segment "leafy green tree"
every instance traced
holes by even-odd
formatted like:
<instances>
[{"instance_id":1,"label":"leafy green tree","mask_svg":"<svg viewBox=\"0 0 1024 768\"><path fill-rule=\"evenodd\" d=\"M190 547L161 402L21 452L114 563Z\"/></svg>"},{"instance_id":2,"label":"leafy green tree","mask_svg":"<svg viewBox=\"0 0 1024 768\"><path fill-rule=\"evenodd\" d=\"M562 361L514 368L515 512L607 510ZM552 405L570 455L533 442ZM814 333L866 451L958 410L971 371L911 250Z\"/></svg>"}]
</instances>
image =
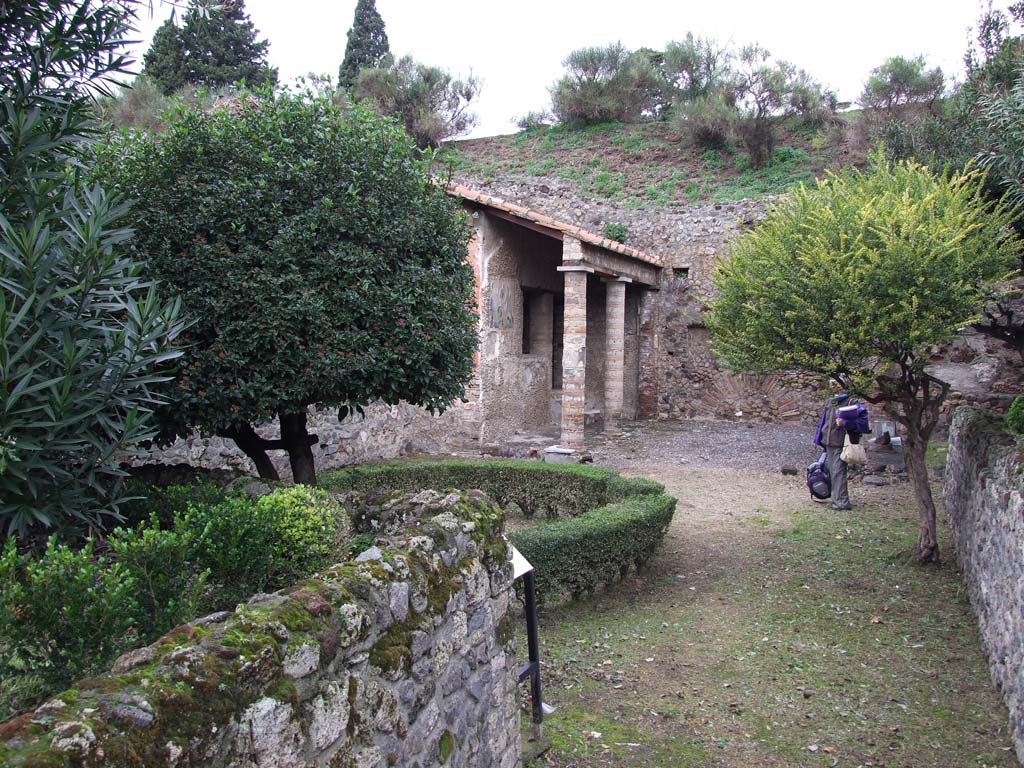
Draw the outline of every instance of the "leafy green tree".
<instances>
[{"instance_id":1,"label":"leafy green tree","mask_svg":"<svg viewBox=\"0 0 1024 768\"><path fill-rule=\"evenodd\" d=\"M190 0L180 28L172 17L157 30L150 48L144 56L144 73L157 81L167 96L186 85L199 85L210 88L242 83L254 88L276 85L278 71L267 64L266 56L269 45L268 40L256 41L257 31L245 13L243 0L225 0L212 7L198 0Z\"/></svg>"},{"instance_id":2,"label":"leafy green tree","mask_svg":"<svg viewBox=\"0 0 1024 768\"><path fill-rule=\"evenodd\" d=\"M925 451L950 385L929 374L927 367L933 346L951 340L963 326L974 320L1018 264L1022 245L1009 229L1011 216L1003 205L991 210L981 195L980 173L937 178L915 163L888 165L877 151L871 173L845 172L800 189L774 209L764 223L738 241L727 262L716 272L711 328L717 350L733 369L752 372L801 371L827 376L884 408L904 427L906 460L921 522L916 554L923 562L938 559L934 503L928 481Z\"/></svg>"},{"instance_id":3,"label":"leafy green tree","mask_svg":"<svg viewBox=\"0 0 1024 768\"><path fill-rule=\"evenodd\" d=\"M358 82L360 70L367 68L377 68L382 66L386 57L390 55L389 43L383 20L375 6L375 0L358 0L355 10L353 24L347 34L347 41L344 59L339 70L339 85L347 90L351 90Z\"/></svg>"},{"instance_id":4,"label":"leafy green tree","mask_svg":"<svg viewBox=\"0 0 1024 768\"><path fill-rule=\"evenodd\" d=\"M769 51L755 43L740 49L727 90L727 99L734 104L740 116L737 126L747 148L753 168L760 168L770 161L775 143L776 125L797 113L809 118L825 107L825 98L820 85L804 72L785 61L773 60Z\"/></svg>"},{"instance_id":5,"label":"leafy green tree","mask_svg":"<svg viewBox=\"0 0 1024 768\"><path fill-rule=\"evenodd\" d=\"M664 66L665 74L672 86L675 95L674 102L677 107L719 93L727 83L731 65L732 53L712 40L696 37L692 33L688 33L682 41L671 41L666 46L664 54Z\"/></svg>"},{"instance_id":6,"label":"leafy green tree","mask_svg":"<svg viewBox=\"0 0 1024 768\"><path fill-rule=\"evenodd\" d=\"M912 58L896 56L888 59L881 65L873 69L865 85L861 98L862 105L867 108L891 111L896 108L918 104L931 107L942 94L945 86L945 80L941 68L937 67L929 70L923 56Z\"/></svg>"},{"instance_id":7,"label":"leafy green tree","mask_svg":"<svg viewBox=\"0 0 1024 768\"><path fill-rule=\"evenodd\" d=\"M664 54L647 49L631 52L618 43L602 47L589 47L572 51L562 64L568 72L551 87L552 109L559 123L596 123L608 121L635 122L645 118L660 116L668 106L670 86L663 73Z\"/></svg>"},{"instance_id":8,"label":"leafy green tree","mask_svg":"<svg viewBox=\"0 0 1024 768\"><path fill-rule=\"evenodd\" d=\"M133 3L66 0L29 0L4 7L0 15L0 302L0 439L4 455L0 477L0 524L10 533L26 533L30 528L102 525L116 512L122 495L118 453L155 434L152 416L161 365L179 354L172 344L181 329L178 303L161 300L155 282L142 274L142 264L126 255L125 207L100 186L87 186L80 178L83 145L94 135L92 94L128 65L120 49L133 17Z\"/></svg>"},{"instance_id":9,"label":"leafy green tree","mask_svg":"<svg viewBox=\"0 0 1024 768\"><path fill-rule=\"evenodd\" d=\"M467 133L476 123L476 117L468 108L479 93L481 83L471 75L464 80L456 78L441 68L419 64L410 56L405 56L397 61L385 60L384 67L361 69L355 94L378 114L396 118L421 149L439 147L441 140Z\"/></svg>"},{"instance_id":10,"label":"leafy green tree","mask_svg":"<svg viewBox=\"0 0 1024 768\"><path fill-rule=\"evenodd\" d=\"M100 171L117 189L134 199L135 248L146 255L155 274L175 288L198 321L184 335L186 347L175 403L162 414L170 434L186 435L192 427L233 439L254 462L262 477L277 476L266 450L286 450L296 482L316 482L306 410L312 405L339 409L342 415L377 399L392 404L403 400L441 411L460 395L470 375L476 338L471 302L473 278L465 257L470 228L453 202L429 178L404 132L394 123L357 106L347 109L310 94L283 94L275 98L245 97L219 110L186 112L163 136L115 136L100 155ZM280 424L280 439L264 439L254 428L275 418Z\"/></svg>"}]
</instances>

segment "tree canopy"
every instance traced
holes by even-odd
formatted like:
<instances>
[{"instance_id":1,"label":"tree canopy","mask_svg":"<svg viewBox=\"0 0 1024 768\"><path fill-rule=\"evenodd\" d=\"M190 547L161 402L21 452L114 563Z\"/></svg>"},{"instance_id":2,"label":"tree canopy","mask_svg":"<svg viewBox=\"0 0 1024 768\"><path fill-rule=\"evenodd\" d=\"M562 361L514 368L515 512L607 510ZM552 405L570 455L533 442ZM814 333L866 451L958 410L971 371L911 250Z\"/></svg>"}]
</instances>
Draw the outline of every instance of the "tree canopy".
<instances>
[{"instance_id":1,"label":"tree canopy","mask_svg":"<svg viewBox=\"0 0 1024 768\"><path fill-rule=\"evenodd\" d=\"M182 435L192 427L234 439L256 463L262 476L276 475L265 450L287 449L296 481L313 483L315 476L305 417L312 404L348 411L378 399L393 405L401 400L441 410L460 396L470 375L477 334L471 303L473 278L465 257L470 228L455 204L428 177L409 140L397 125L360 107L345 108L309 94L283 94L273 98L245 97L216 110L187 112L159 138L142 135L116 137L101 153L101 174L136 202L134 247L148 258L152 271L176 289L196 321L185 335L186 351L173 407L163 413L169 432ZM281 423L281 440L263 440L253 428L276 417Z\"/></svg>"},{"instance_id":2,"label":"tree canopy","mask_svg":"<svg viewBox=\"0 0 1024 768\"><path fill-rule=\"evenodd\" d=\"M900 56L889 57L882 65L873 69L865 85L860 101L865 107L889 110L917 103L930 105L942 95L945 83L944 75L939 67L928 69L923 55L912 58Z\"/></svg>"},{"instance_id":3,"label":"tree canopy","mask_svg":"<svg viewBox=\"0 0 1024 768\"><path fill-rule=\"evenodd\" d=\"M418 63L408 54L395 62L389 56L380 67L361 69L355 94L377 113L396 118L421 149L438 147L441 141L468 132L476 123L476 116L468 109L479 93L480 82L471 75L465 79L457 78L441 68Z\"/></svg>"},{"instance_id":4,"label":"tree canopy","mask_svg":"<svg viewBox=\"0 0 1024 768\"><path fill-rule=\"evenodd\" d=\"M988 300L997 294L1018 263L1021 245L1010 229L1011 216L1002 205L991 210L980 194L982 181L980 173L938 177L916 163L887 164L877 151L871 173L851 171L829 176L810 188L802 187L773 209L765 222L739 240L714 277L717 294L709 323L717 351L733 369L753 372L802 371L828 376L872 402L881 403L906 429L905 455L922 520L917 554L924 560L936 559L935 512L924 462L925 449L949 386L927 373L932 347L953 338L962 327L977 318Z\"/></svg>"},{"instance_id":5,"label":"tree canopy","mask_svg":"<svg viewBox=\"0 0 1024 768\"><path fill-rule=\"evenodd\" d=\"M382 65L386 57L390 55L389 43L383 20L375 6L375 0L358 0L355 9L353 23L347 34L347 41L344 58L339 70L339 84L346 89L351 89L357 84L360 71L365 68L376 68Z\"/></svg>"},{"instance_id":6,"label":"tree canopy","mask_svg":"<svg viewBox=\"0 0 1024 768\"><path fill-rule=\"evenodd\" d=\"M266 56L269 45L268 40L256 41L257 31L245 13L243 0L226 0L209 9L198 0L190 0L181 25L172 17L156 31L150 48L144 56L144 73L156 80L167 95L187 85L200 85L210 89L242 82L252 88L275 85L278 72L267 64Z\"/></svg>"}]
</instances>

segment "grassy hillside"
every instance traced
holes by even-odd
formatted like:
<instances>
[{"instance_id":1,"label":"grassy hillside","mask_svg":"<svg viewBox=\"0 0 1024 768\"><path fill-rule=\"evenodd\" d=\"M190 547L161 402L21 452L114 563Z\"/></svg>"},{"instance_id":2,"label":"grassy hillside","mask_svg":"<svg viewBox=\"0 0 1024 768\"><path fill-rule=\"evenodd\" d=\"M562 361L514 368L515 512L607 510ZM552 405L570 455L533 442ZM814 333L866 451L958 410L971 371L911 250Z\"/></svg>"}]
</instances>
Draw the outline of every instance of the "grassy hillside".
<instances>
[{"instance_id":1,"label":"grassy hillside","mask_svg":"<svg viewBox=\"0 0 1024 768\"><path fill-rule=\"evenodd\" d=\"M483 187L499 178L520 177L559 179L577 183L583 196L636 208L733 200L778 193L799 182L812 180L826 170L864 162L865 150L848 118L840 117L836 124L822 128L794 126L781 129L771 164L755 171L744 148L735 145L724 151L691 147L669 124L657 122L638 124L606 123L577 128L563 126L545 127L510 135L452 142L441 153L457 175L469 177Z\"/></svg>"}]
</instances>

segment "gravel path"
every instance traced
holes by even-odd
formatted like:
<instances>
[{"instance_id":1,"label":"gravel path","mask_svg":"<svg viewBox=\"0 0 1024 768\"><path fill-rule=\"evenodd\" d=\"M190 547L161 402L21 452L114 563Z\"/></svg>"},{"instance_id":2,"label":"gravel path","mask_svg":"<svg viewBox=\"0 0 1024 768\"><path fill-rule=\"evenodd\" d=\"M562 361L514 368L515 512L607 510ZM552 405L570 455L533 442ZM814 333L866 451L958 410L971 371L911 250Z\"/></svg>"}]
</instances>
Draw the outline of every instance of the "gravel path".
<instances>
[{"instance_id":1,"label":"gravel path","mask_svg":"<svg viewBox=\"0 0 1024 768\"><path fill-rule=\"evenodd\" d=\"M803 469L820 455L820 450L812 444L816 428L809 426L688 420L680 422L647 422L626 426L622 435L615 437L602 436L591 441L590 449L596 464L623 469L641 467L646 464L671 465L693 469L712 468L731 468L778 472L783 467L794 467L803 475Z\"/></svg>"}]
</instances>

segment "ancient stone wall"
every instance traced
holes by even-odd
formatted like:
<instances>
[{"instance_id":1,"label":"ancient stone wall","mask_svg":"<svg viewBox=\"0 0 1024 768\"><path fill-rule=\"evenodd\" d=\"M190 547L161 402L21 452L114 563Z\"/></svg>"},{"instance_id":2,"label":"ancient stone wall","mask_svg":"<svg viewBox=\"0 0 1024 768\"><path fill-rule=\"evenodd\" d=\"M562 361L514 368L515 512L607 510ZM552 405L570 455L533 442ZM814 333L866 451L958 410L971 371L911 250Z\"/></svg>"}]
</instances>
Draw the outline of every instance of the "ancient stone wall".
<instances>
[{"instance_id":1,"label":"ancient stone wall","mask_svg":"<svg viewBox=\"0 0 1024 768\"><path fill-rule=\"evenodd\" d=\"M438 415L432 415L423 409L406 404L390 406L380 403L369 405L363 415L355 414L339 421L336 411L309 409L308 431L318 436L319 442L312 447L318 471L341 466L421 454L442 454L462 448L478 447L479 423L476 408L478 397L471 389L467 394L469 401ZM135 466L156 462L168 464L185 464L206 469L226 469L256 474L255 465L231 440L217 437L206 438L195 434L177 440L168 448L126 458L126 463ZM286 453L272 450L269 454L282 479L290 480L291 472ZM257 428L259 434L269 440L279 437L277 421Z\"/></svg>"},{"instance_id":2,"label":"ancient stone wall","mask_svg":"<svg viewBox=\"0 0 1024 768\"><path fill-rule=\"evenodd\" d=\"M231 612L218 613L176 629L153 645L121 656L108 676L90 679L0 729L0 763L6 766L53 765L166 768L250 768L448 766L511 768L518 764L520 748L517 676L509 612L514 590L500 511L479 492L442 494L426 491L389 505L390 520L400 521L389 535L355 561L339 565L279 593L258 596Z\"/></svg>"},{"instance_id":3,"label":"ancient stone wall","mask_svg":"<svg viewBox=\"0 0 1024 768\"><path fill-rule=\"evenodd\" d=\"M993 681L1001 691L1009 709L1014 742L1019 760L1024 764L1024 592L1021 585L1024 572L1024 447L1003 430L1001 416L993 412L971 408L958 408L953 418L945 476L945 503L952 530L957 559L967 585L971 603L978 616L983 646L988 657Z\"/></svg>"},{"instance_id":4,"label":"ancient stone wall","mask_svg":"<svg viewBox=\"0 0 1024 768\"><path fill-rule=\"evenodd\" d=\"M493 180L459 179L460 183L599 233L610 223L626 224L628 231L627 244L662 259L668 268L651 307L645 307L641 327L649 320L647 349L642 351L639 410L642 417L758 419L812 422L819 416L821 395L814 381L793 382L774 377L734 376L722 370L712 353L703 317L713 292L710 279L717 259L727 257L730 241L762 220L775 197L691 205L677 204L651 209L631 209L581 197L574 182L511 176ZM968 332L953 344L938 350L932 359L934 373L953 386L946 418L956 404L970 403L1005 408L1024 387L1024 370L1019 355L998 341ZM656 409L650 403L656 389Z\"/></svg>"}]
</instances>

